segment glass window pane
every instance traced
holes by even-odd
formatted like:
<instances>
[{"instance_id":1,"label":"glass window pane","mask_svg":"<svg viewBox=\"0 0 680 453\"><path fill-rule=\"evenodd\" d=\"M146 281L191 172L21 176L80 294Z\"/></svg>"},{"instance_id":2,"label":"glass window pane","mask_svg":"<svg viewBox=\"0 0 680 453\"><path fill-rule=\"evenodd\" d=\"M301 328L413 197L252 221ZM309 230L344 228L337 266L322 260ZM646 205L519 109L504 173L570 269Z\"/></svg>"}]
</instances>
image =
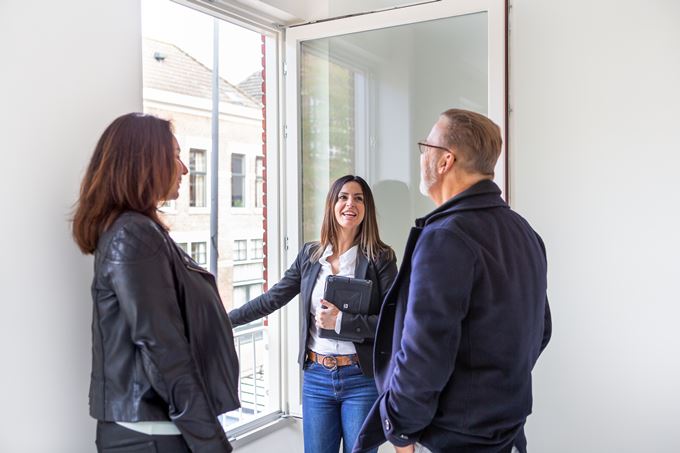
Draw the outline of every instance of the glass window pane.
<instances>
[{"instance_id":1,"label":"glass window pane","mask_svg":"<svg viewBox=\"0 0 680 453\"><path fill-rule=\"evenodd\" d=\"M434 209L433 203L419 192L420 172L417 142L425 137L441 112L454 106L487 114L488 71L487 12L467 15L302 42L300 61L300 113L302 160L302 220L304 241L318 240L326 193L331 181L349 172L364 177L374 192L381 238L394 248L399 258L403 255L404 240L414 219Z\"/></svg>"},{"instance_id":2,"label":"glass window pane","mask_svg":"<svg viewBox=\"0 0 680 453\"><path fill-rule=\"evenodd\" d=\"M189 155L190 201L190 206L195 207L205 207L207 198L206 196L207 190L207 174L206 151L198 149L190 149Z\"/></svg>"},{"instance_id":3,"label":"glass window pane","mask_svg":"<svg viewBox=\"0 0 680 453\"><path fill-rule=\"evenodd\" d=\"M255 182L255 207L262 207L264 204L264 157L256 157Z\"/></svg>"},{"instance_id":4,"label":"glass window pane","mask_svg":"<svg viewBox=\"0 0 680 453\"><path fill-rule=\"evenodd\" d=\"M203 266L207 266L207 246L206 242L200 242L196 243L191 243L191 255L194 260L199 264Z\"/></svg>"},{"instance_id":5,"label":"glass window pane","mask_svg":"<svg viewBox=\"0 0 680 453\"><path fill-rule=\"evenodd\" d=\"M246 260L247 256L247 240L234 240L233 256L234 261Z\"/></svg>"},{"instance_id":6,"label":"glass window pane","mask_svg":"<svg viewBox=\"0 0 680 453\"><path fill-rule=\"evenodd\" d=\"M274 39L217 19L168 0L146 0L142 2L143 66L143 99L144 111L172 121L175 135L181 148L180 156L190 170L183 178L179 198L161 214L172 235L193 258L204 267L210 268L210 258L216 257L216 283L226 311L248 300L251 285L265 280L265 257L259 262L248 262L249 240L254 235L263 241L268 233L263 228L267 220L261 203L247 201L255 197L261 200L265 196L263 183L256 188L257 177L265 172L267 148L265 122L266 105L262 100L278 98L274 85L268 88L270 96L265 96L265 65L273 66L267 49L278 49ZM235 333L241 364L241 382L245 385L256 380L257 398L241 393L242 408L220 417L225 426L248 420L265 411L279 408L279 398L270 397L270 389L278 383L278 370L266 370L271 356L267 351L269 342L268 327L261 321ZM216 220L218 233L216 254L212 252L210 238L211 220ZM212 184L217 188L218 209L213 212L209 204ZM213 96L213 81L216 85L215 95L219 98L219 111L211 111ZM219 63L213 60L214 36L217 28ZM211 176L213 156L217 159L218 178ZM212 117L217 117L217 131L213 130ZM245 206L249 209L232 210L232 206Z\"/></svg>"},{"instance_id":7,"label":"glass window pane","mask_svg":"<svg viewBox=\"0 0 680 453\"><path fill-rule=\"evenodd\" d=\"M233 155L232 158L232 174L235 174L242 175L244 171L243 170L243 156L239 155Z\"/></svg>"},{"instance_id":8,"label":"glass window pane","mask_svg":"<svg viewBox=\"0 0 680 453\"><path fill-rule=\"evenodd\" d=\"M249 300L247 292L247 287L241 286L237 286L233 288L233 308L237 308L245 304Z\"/></svg>"},{"instance_id":9,"label":"glass window pane","mask_svg":"<svg viewBox=\"0 0 680 453\"><path fill-rule=\"evenodd\" d=\"M250 286L249 291L249 298L251 299L255 298L259 296L263 293L262 288L262 284L255 284Z\"/></svg>"},{"instance_id":10,"label":"glass window pane","mask_svg":"<svg viewBox=\"0 0 680 453\"><path fill-rule=\"evenodd\" d=\"M243 155L234 154L231 161L232 177L232 201L231 203L232 207L245 207L245 176L244 171L245 163L245 159Z\"/></svg>"},{"instance_id":11,"label":"glass window pane","mask_svg":"<svg viewBox=\"0 0 680 453\"><path fill-rule=\"evenodd\" d=\"M251 250L250 255L251 259L261 259L263 256L263 241L260 239L254 239L252 240L251 241Z\"/></svg>"}]
</instances>

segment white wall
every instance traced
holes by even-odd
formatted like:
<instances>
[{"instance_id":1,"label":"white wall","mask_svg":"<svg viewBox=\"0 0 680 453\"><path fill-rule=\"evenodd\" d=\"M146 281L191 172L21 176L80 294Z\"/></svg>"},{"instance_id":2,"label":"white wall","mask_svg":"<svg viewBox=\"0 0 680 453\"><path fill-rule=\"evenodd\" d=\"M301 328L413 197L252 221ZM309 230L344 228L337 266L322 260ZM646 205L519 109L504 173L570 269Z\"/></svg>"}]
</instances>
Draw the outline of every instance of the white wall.
<instances>
[{"instance_id":1,"label":"white wall","mask_svg":"<svg viewBox=\"0 0 680 453\"><path fill-rule=\"evenodd\" d=\"M674 0L614 0L558 2L554 0L514 0L511 45L511 202L543 235L548 247L554 337L534 373L535 405L527 427L531 452L680 452L680 416L679 297L680 217L674 178L680 166L680 84L680 4ZM87 415L91 261L78 254L70 239L67 220L84 166L102 129L118 114L142 108L138 1L126 0L93 3L83 0L33 3L7 0L0 1L0 132L4 169L0 182L5 207L0 224L5 255L0 270L0 387L4 396L0 418L0 452L93 452L94 424ZM278 451L300 432L285 429L245 447L242 451Z\"/></svg>"},{"instance_id":2,"label":"white wall","mask_svg":"<svg viewBox=\"0 0 680 453\"><path fill-rule=\"evenodd\" d=\"M530 451L541 453L581 452L604 453L648 452L661 453L680 451L680 386L680 328L680 296L677 283L680 278L680 211L675 180L680 164L680 26L680 3L675 0L612 0L559 2L555 0L513 0L510 69L512 109L510 129L510 194L513 207L525 215L546 240L549 258L549 291L553 308L554 337L534 372L534 412L527 425Z\"/></svg>"},{"instance_id":3,"label":"white wall","mask_svg":"<svg viewBox=\"0 0 680 453\"><path fill-rule=\"evenodd\" d=\"M658 453L680 452L680 330L677 323L680 316L680 204L678 200L677 172L680 167L680 3L675 0L578 0L567 2L536 0L514 0L511 51L512 114L510 160L511 199L513 207L525 215L546 240L549 262L549 286L554 322L553 338L534 372L534 414L529 418L528 435L531 452Z\"/></svg>"},{"instance_id":4,"label":"white wall","mask_svg":"<svg viewBox=\"0 0 680 453\"><path fill-rule=\"evenodd\" d=\"M1 0L0 5L0 135L2 142L2 174L0 184L3 201L1 232L3 256L0 272L0 340L2 407L0 411L0 450L4 453L29 453L36 452L77 453L94 451L94 421L89 418L87 401L90 367L90 336L91 302L89 292L92 270L91 259L81 256L71 239L68 221L80 180L98 137L108 123L120 114L141 109L141 57L139 0L32 2Z\"/></svg>"}]
</instances>

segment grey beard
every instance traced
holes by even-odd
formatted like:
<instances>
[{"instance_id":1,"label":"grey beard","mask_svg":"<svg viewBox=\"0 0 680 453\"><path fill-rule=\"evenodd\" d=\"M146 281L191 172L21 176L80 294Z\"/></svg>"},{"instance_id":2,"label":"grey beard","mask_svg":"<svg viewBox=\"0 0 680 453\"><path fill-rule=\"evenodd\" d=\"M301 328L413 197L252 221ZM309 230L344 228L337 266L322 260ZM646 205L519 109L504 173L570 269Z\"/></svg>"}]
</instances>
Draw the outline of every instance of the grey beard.
<instances>
[{"instance_id":1,"label":"grey beard","mask_svg":"<svg viewBox=\"0 0 680 453\"><path fill-rule=\"evenodd\" d=\"M429 197L429 191L428 193L429 188L426 183L422 176L421 176L419 185L419 189L420 193L426 197Z\"/></svg>"}]
</instances>

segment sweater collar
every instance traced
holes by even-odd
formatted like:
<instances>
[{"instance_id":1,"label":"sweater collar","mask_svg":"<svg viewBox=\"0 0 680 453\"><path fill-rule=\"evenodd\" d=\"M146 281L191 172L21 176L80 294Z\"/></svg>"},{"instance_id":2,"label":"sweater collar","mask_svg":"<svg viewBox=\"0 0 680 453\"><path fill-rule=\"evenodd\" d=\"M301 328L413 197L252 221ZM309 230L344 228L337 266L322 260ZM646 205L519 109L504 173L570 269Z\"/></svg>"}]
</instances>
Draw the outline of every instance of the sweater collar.
<instances>
[{"instance_id":1,"label":"sweater collar","mask_svg":"<svg viewBox=\"0 0 680 453\"><path fill-rule=\"evenodd\" d=\"M461 211L485 209L498 207L509 208L507 204L501 197L501 190L491 179L486 179L476 183L469 188L451 198L425 216L420 218L416 219L416 226L421 228L435 220Z\"/></svg>"}]
</instances>

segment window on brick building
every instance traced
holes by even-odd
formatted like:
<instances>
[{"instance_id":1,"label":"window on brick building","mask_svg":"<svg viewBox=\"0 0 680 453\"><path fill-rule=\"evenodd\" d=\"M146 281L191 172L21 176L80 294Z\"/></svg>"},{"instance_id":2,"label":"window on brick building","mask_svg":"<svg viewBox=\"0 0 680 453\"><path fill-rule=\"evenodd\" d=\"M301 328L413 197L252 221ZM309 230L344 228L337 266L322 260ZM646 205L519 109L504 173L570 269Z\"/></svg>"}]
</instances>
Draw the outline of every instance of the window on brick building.
<instances>
[{"instance_id":1,"label":"window on brick building","mask_svg":"<svg viewBox=\"0 0 680 453\"><path fill-rule=\"evenodd\" d=\"M190 184L189 205L192 207L206 207L207 199L206 195L207 191L207 166L206 151L202 149L195 149L191 148L189 154L189 172Z\"/></svg>"}]
</instances>

